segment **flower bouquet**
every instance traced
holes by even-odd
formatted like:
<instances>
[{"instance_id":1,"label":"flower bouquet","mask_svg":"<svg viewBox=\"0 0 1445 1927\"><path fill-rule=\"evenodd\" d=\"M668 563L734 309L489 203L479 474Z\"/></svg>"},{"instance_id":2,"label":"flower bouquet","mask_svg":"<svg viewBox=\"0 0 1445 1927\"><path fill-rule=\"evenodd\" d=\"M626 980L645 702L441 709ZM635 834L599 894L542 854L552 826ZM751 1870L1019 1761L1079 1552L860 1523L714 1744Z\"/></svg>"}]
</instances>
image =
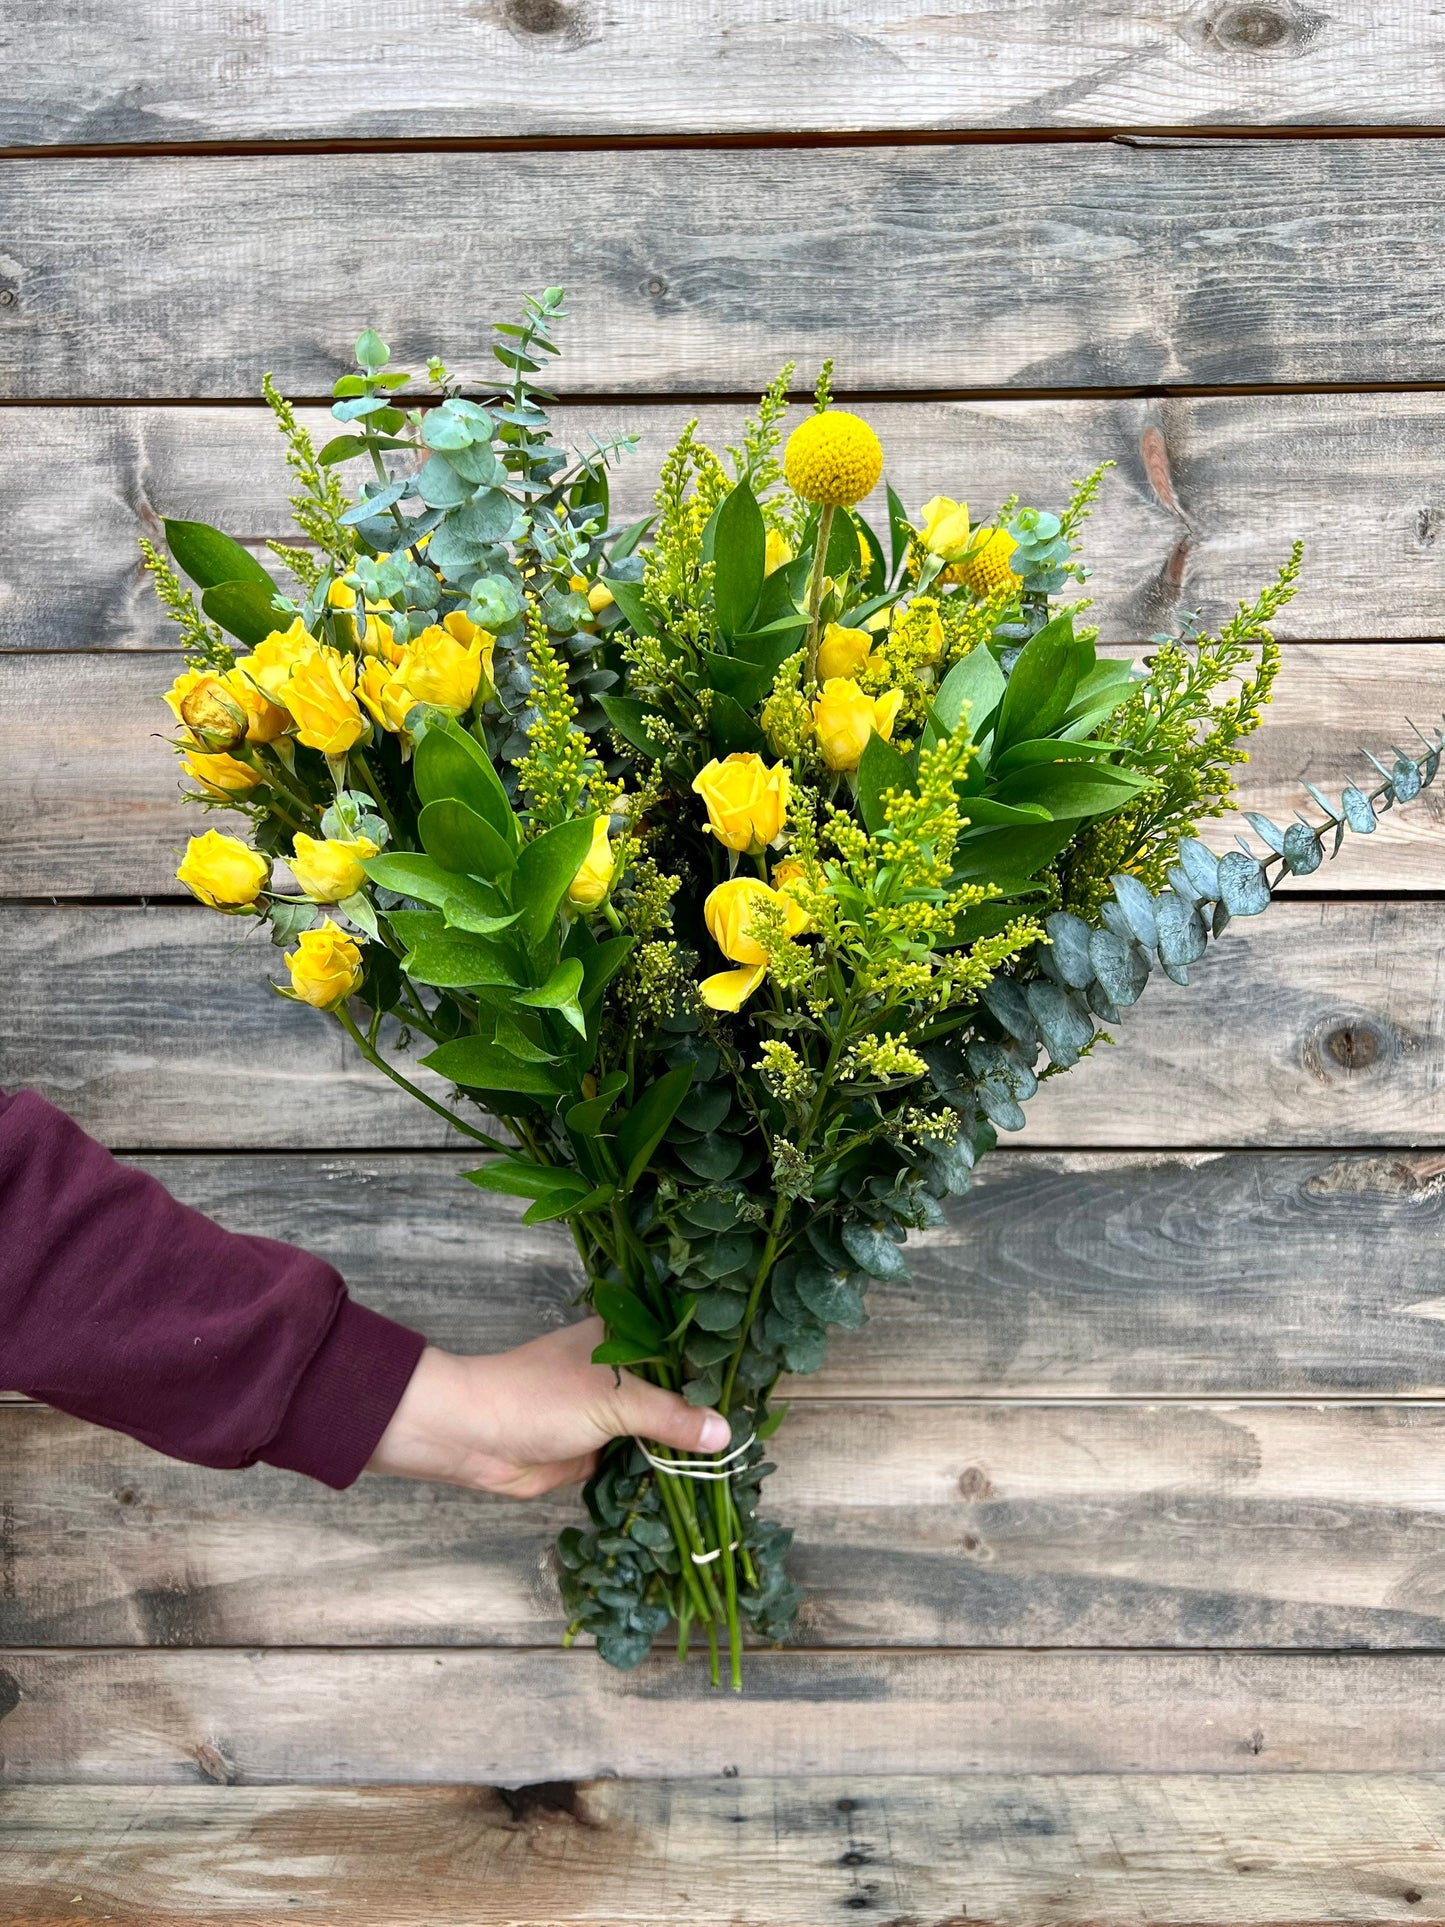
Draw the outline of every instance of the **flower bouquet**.
<instances>
[{"instance_id":1,"label":"flower bouquet","mask_svg":"<svg viewBox=\"0 0 1445 1927\"><path fill-rule=\"evenodd\" d=\"M584 1494L591 1524L564 1531L556 1548L568 1620L614 1667L634 1667L669 1625L739 1684L743 1635L786 1636L799 1600L784 1568L790 1533L758 1510L781 1379L819 1369L830 1327L861 1328L869 1281L905 1278L907 1233L932 1225L1040 1082L1079 1065L1159 967L1180 984L1232 916L1263 911L1279 876L1316 868L1325 834L1361 831L1436 775L1442 739L1378 767L1382 781L1285 828L1252 818L1265 850L1212 855L1193 831L1222 810L1280 663L1268 624L1294 590L1300 554L1215 637L1191 623L1136 662L1101 656L1085 616L1080 541L1099 471L1056 514L1009 501L982 521L941 495L913 513L890 488L874 525L859 510L881 483L884 450L865 421L831 405L828 368L784 445L789 367L723 458L687 429L662 464L655 515L618 529L609 511L609 472L632 440L560 448L534 380L553 354L562 294L550 289L497 331L498 390L475 399L433 359L424 399L370 331L334 391L339 433L319 450L267 380L293 472L300 545L269 544L295 585L287 595L252 553L205 524L167 522L171 561L142 544L160 595L182 630L188 665L167 696L198 803L244 814L250 841L212 831L191 839L178 875L211 908L263 920L286 953L285 996L329 1014L368 1061L490 1153L470 1181L527 1200L526 1222L563 1221L577 1244L585 1300L606 1323L597 1361L641 1374L729 1417L731 1448L704 1460L629 1439L608 1449ZM438 1081L418 1084L409 1042Z\"/></svg>"}]
</instances>

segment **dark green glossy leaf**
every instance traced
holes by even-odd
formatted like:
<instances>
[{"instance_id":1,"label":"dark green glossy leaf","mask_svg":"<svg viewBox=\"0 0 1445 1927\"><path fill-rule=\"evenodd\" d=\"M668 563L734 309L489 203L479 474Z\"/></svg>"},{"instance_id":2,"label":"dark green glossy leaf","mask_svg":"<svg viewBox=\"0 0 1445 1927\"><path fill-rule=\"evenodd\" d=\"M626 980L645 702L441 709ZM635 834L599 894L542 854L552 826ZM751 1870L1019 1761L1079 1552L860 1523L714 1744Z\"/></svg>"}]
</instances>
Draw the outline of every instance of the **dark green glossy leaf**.
<instances>
[{"instance_id":1,"label":"dark green glossy leaf","mask_svg":"<svg viewBox=\"0 0 1445 1927\"><path fill-rule=\"evenodd\" d=\"M464 803L492 826L514 850L519 844L519 827L498 774L482 746L453 719L429 727L416 749L413 768L416 792L423 804L450 798Z\"/></svg>"},{"instance_id":2,"label":"dark green glossy leaf","mask_svg":"<svg viewBox=\"0 0 1445 1927\"><path fill-rule=\"evenodd\" d=\"M617 1154L624 1174L622 1187L629 1192L637 1183L691 1085L693 1074L693 1065L685 1064L668 1071L650 1087L621 1120L617 1132Z\"/></svg>"},{"instance_id":3,"label":"dark green glossy leaf","mask_svg":"<svg viewBox=\"0 0 1445 1927\"><path fill-rule=\"evenodd\" d=\"M1065 611L1051 620L1027 642L1015 661L999 710L995 732L996 748L1003 749L1018 741L1050 735L1067 713L1081 674L1072 615Z\"/></svg>"},{"instance_id":4,"label":"dark green glossy leaf","mask_svg":"<svg viewBox=\"0 0 1445 1927\"><path fill-rule=\"evenodd\" d=\"M614 730L627 742L655 760L661 760L666 753L663 745L651 732L650 725L663 721L659 712L636 699L612 694L602 694L597 699Z\"/></svg>"},{"instance_id":5,"label":"dark green glossy leaf","mask_svg":"<svg viewBox=\"0 0 1445 1927\"><path fill-rule=\"evenodd\" d=\"M270 594L275 594L275 585L267 571L250 551L222 532L205 523L167 518L164 522L167 543L177 567L203 590L227 583L250 583Z\"/></svg>"},{"instance_id":6,"label":"dark green glossy leaf","mask_svg":"<svg viewBox=\"0 0 1445 1927\"><path fill-rule=\"evenodd\" d=\"M291 618L272 607L277 590L267 577L265 587L252 581L226 582L205 590L200 598L202 611L227 632L252 649L269 635L287 626Z\"/></svg>"},{"instance_id":7,"label":"dark green glossy leaf","mask_svg":"<svg viewBox=\"0 0 1445 1927\"><path fill-rule=\"evenodd\" d=\"M567 1088L565 1077L549 1064L525 1064L489 1040L474 1036L454 1040L441 1045L422 1060L424 1066L462 1086L501 1093L515 1092L523 1095L558 1096Z\"/></svg>"},{"instance_id":8,"label":"dark green glossy leaf","mask_svg":"<svg viewBox=\"0 0 1445 1927\"><path fill-rule=\"evenodd\" d=\"M719 626L725 635L734 636L746 630L756 607L764 578L766 532L761 512L747 482L741 480L720 503L712 527L712 558L714 565L714 608Z\"/></svg>"},{"instance_id":9,"label":"dark green glossy leaf","mask_svg":"<svg viewBox=\"0 0 1445 1927\"><path fill-rule=\"evenodd\" d=\"M516 874L513 884L513 901L523 912L519 932L530 946L538 949L553 932L559 908L592 844L596 816L588 816L563 823L522 847L516 859Z\"/></svg>"},{"instance_id":10,"label":"dark green glossy leaf","mask_svg":"<svg viewBox=\"0 0 1445 1927\"><path fill-rule=\"evenodd\" d=\"M426 804L418 818L418 832L427 853L448 870L486 880L507 878L517 865L517 859L506 839L487 821L463 803L448 797Z\"/></svg>"},{"instance_id":11,"label":"dark green glossy leaf","mask_svg":"<svg viewBox=\"0 0 1445 1927\"><path fill-rule=\"evenodd\" d=\"M862 752L857 771L857 803L865 826L871 833L883 828L885 816L883 796L886 791L911 792L916 786L916 777L911 761L875 731L870 736Z\"/></svg>"}]
</instances>

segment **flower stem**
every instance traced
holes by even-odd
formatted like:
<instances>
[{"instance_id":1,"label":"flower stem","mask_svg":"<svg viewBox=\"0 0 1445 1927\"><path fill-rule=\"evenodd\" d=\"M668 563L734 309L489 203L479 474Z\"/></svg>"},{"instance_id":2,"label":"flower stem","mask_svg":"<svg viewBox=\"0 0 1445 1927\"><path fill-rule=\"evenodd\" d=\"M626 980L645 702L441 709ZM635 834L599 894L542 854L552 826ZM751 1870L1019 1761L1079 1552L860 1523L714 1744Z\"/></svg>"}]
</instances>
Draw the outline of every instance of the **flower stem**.
<instances>
[{"instance_id":1,"label":"flower stem","mask_svg":"<svg viewBox=\"0 0 1445 1927\"><path fill-rule=\"evenodd\" d=\"M829 545L835 510L831 503L821 506L814 556L809 585L808 613L809 621L806 644L806 660L805 687L816 684L817 657L819 645L818 620Z\"/></svg>"},{"instance_id":2,"label":"flower stem","mask_svg":"<svg viewBox=\"0 0 1445 1927\"><path fill-rule=\"evenodd\" d=\"M491 1151L508 1154L512 1148L465 1123L446 1107L394 1069L368 1041L343 1005L338 1005L331 1013L350 1036L365 1059L413 1097L447 1121L454 1129L479 1142Z\"/></svg>"}]
</instances>

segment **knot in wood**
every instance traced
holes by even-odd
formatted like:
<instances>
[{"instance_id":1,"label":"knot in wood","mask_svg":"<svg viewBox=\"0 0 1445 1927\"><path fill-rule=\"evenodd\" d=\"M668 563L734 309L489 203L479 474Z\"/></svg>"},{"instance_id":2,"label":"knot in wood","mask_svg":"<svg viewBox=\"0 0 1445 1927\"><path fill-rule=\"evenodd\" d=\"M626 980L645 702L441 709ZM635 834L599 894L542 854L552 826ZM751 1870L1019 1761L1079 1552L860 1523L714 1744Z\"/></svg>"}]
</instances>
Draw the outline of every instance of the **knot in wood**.
<instances>
[{"instance_id":1,"label":"knot in wood","mask_svg":"<svg viewBox=\"0 0 1445 1927\"><path fill-rule=\"evenodd\" d=\"M1320 1016L1305 1043L1303 1055L1306 1068L1323 1084L1384 1069L1400 1054L1400 1042L1388 1026L1373 1014L1349 1010Z\"/></svg>"},{"instance_id":2,"label":"knot in wood","mask_svg":"<svg viewBox=\"0 0 1445 1927\"><path fill-rule=\"evenodd\" d=\"M1205 20L1203 42L1218 51L1251 55L1293 55L1303 52L1318 33L1321 23L1319 16L1308 13L1286 0L1284 4L1250 4L1248 0L1226 0L1226 4L1216 6Z\"/></svg>"},{"instance_id":3,"label":"knot in wood","mask_svg":"<svg viewBox=\"0 0 1445 1927\"><path fill-rule=\"evenodd\" d=\"M539 37L560 33L576 24L577 10L566 4L566 0L506 0L506 18L509 25L522 32Z\"/></svg>"},{"instance_id":4,"label":"knot in wood","mask_svg":"<svg viewBox=\"0 0 1445 1927\"><path fill-rule=\"evenodd\" d=\"M1353 1025L1344 1025L1330 1032L1325 1039L1326 1048L1332 1058L1345 1070L1352 1071L1367 1068L1377 1061L1379 1054L1379 1038L1369 1029Z\"/></svg>"}]
</instances>

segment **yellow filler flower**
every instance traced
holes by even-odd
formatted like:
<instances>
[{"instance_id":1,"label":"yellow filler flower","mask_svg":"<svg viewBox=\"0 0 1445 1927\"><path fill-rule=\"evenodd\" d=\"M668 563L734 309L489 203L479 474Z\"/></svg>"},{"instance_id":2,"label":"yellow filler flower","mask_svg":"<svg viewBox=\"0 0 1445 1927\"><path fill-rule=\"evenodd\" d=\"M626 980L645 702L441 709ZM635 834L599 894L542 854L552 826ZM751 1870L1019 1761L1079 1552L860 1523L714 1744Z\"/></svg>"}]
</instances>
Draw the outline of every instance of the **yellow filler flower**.
<instances>
[{"instance_id":1,"label":"yellow filler flower","mask_svg":"<svg viewBox=\"0 0 1445 1927\"><path fill-rule=\"evenodd\" d=\"M600 905L608 895L615 872L615 860L609 838L609 816L600 815L594 825L592 842L586 856L576 872L567 892L568 901L578 908L593 909Z\"/></svg>"},{"instance_id":2,"label":"yellow filler flower","mask_svg":"<svg viewBox=\"0 0 1445 1927\"><path fill-rule=\"evenodd\" d=\"M759 879L742 877L718 885L704 903L704 917L709 933L727 958L746 967L717 973L701 981L699 992L708 1007L735 1013L757 988L765 976L769 953L750 932L755 911L760 904L780 904L784 914L784 927L789 937L803 933L809 920L792 896L772 889Z\"/></svg>"},{"instance_id":3,"label":"yellow filler flower","mask_svg":"<svg viewBox=\"0 0 1445 1927\"><path fill-rule=\"evenodd\" d=\"M378 846L364 835L353 839L315 839L299 831L294 837L294 852L289 861L289 866L301 891L316 903L335 903L354 894L366 879L361 862L377 854Z\"/></svg>"},{"instance_id":4,"label":"yellow filler flower","mask_svg":"<svg viewBox=\"0 0 1445 1927\"><path fill-rule=\"evenodd\" d=\"M711 832L730 850L756 854L777 840L785 825L789 795L790 773L785 763L769 766L755 753L734 753L721 761L714 759L697 775L691 788L706 804Z\"/></svg>"},{"instance_id":5,"label":"yellow filler flower","mask_svg":"<svg viewBox=\"0 0 1445 1927\"><path fill-rule=\"evenodd\" d=\"M871 734L875 733L889 741L904 699L903 692L895 689L875 699L867 695L853 679L834 678L825 682L821 695L811 704L814 729L825 764L834 771L855 771Z\"/></svg>"},{"instance_id":6,"label":"yellow filler flower","mask_svg":"<svg viewBox=\"0 0 1445 1927\"><path fill-rule=\"evenodd\" d=\"M786 444L784 462L786 481L800 497L828 507L852 506L870 494L882 475L883 447L871 427L860 418L842 409L812 414L794 429Z\"/></svg>"},{"instance_id":7,"label":"yellow filler flower","mask_svg":"<svg viewBox=\"0 0 1445 1927\"><path fill-rule=\"evenodd\" d=\"M211 830L190 839L176 875L202 903L218 911L233 914L251 910L270 879L270 862L239 839Z\"/></svg>"},{"instance_id":8,"label":"yellow filler flower","mask_svg":"<svg viewBox=\"0 0 1445 1927\"><path fill-rule=\"evenodd\" d=\"M291 976L293 992L298 999L321 1010L334 1009L360 986L362 975L361 953L356 942L328 917L320 928L300 933L297 950L284 958Z\"/></svg>"}]
</instances>

